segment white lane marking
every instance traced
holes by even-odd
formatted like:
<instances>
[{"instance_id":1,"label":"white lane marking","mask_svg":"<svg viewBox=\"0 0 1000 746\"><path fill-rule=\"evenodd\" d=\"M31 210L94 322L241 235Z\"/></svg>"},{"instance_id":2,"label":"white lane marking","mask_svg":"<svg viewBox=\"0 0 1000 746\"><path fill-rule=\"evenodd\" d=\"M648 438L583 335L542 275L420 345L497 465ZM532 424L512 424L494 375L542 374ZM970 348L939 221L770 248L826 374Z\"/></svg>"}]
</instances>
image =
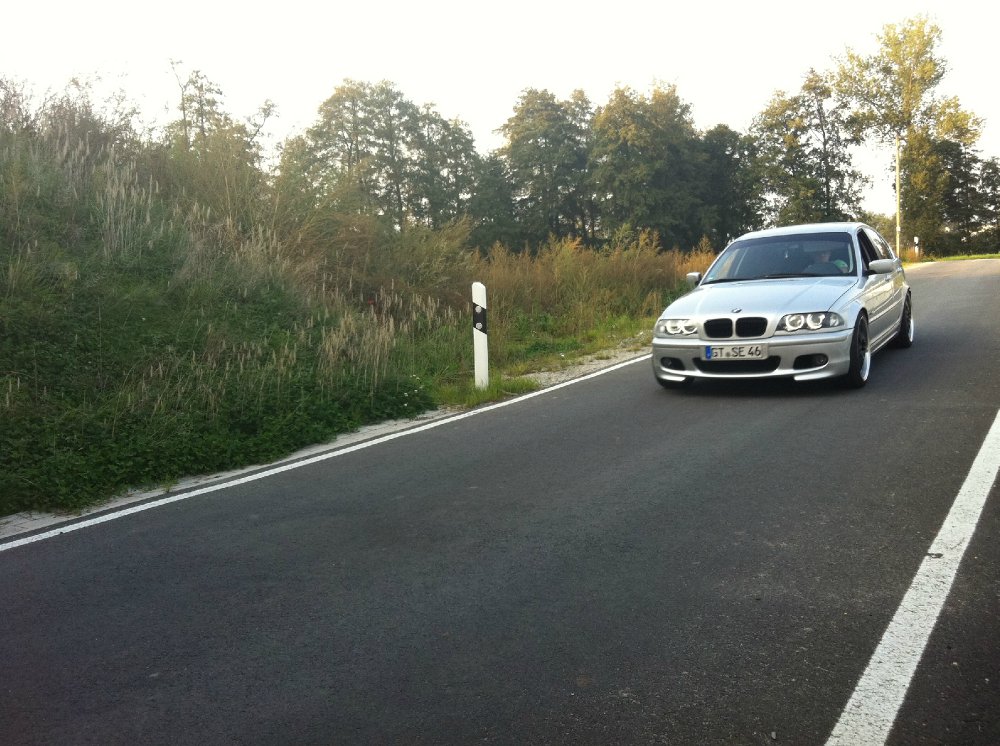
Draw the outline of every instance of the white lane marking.
<instances>
[{"instance_id":1,"label":"white lane marking","mask_svg":"<svg viewBox=\"0 0 1000 746\"><path fill-rule=\"evenodd\" d=\"M90 527L173 503L267 478L292 470L382 444L389 441L423 432L451 423L498 409L609 373L638 362L651 359L651 355L647 354L594 372L517 397L448 417L409 429L382 436L357 444L261 471L250 475L144 503L125 509L108 513L89 519L69 524L47 531L0 544L0 552L49 539L67 533Z\"/></svg>"},{"instance_id":2,"label":"white lane marking","mask_svg":"<svg viewBox=\"0 0 1000 746\"><path fill-rule=\"evenodd\" d=\"M949 513L845 708L828 741L826 746L847 746L885 744L924 650L951 588L964 554L970 542L1000 467L1000 411L993 424Z\"/></svg>"}]
</instances>

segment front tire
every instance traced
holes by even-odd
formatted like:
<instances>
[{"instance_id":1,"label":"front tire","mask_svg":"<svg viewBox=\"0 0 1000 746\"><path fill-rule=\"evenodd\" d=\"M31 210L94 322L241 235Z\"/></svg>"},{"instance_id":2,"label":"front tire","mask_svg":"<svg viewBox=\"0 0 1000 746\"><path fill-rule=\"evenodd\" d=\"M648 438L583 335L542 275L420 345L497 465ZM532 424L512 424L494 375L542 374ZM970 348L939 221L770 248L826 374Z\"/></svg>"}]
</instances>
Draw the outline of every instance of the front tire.
<instances>
[{"instance_id":1,"label":"front tire","mask_svg":"<svg viewBox=\"0 0 1000 746\"><path fill-rule=\"evenodd\" d=\"M898 332L893 341L894 346L900 348L908 348L912 346L914 340L915 328L912 316L912 306L910 294L907 294L905 301Z\"/></svg>"},{"instance_id":2,"label":"front tire","mask_svg":"<svg viewBox=\"0 0 1000 746\"><path fill-rule=\"evenodd\" d=\"M858 317L852 337L850 352L850 366L845 378L845 384L851 388L862 388L867 382L870 374L871 364L871 352L869 343L868 320L863 314Z\"/></svg>"}]
</instances>

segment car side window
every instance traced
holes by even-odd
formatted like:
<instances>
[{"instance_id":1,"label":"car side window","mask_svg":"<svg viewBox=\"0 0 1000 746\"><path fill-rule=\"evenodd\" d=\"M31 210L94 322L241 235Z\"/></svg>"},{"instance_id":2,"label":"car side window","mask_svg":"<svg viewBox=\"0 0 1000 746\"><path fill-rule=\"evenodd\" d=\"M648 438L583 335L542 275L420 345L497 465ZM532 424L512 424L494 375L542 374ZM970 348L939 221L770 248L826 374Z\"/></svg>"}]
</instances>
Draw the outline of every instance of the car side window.
<instances>
[{"instance_id":1,"label":"car side window","mask_svg":"<svg viewBox=\"0 0 1000 746\"><path fill-rule=\"evenodd\" d=\"M864 234L869 237L877 254L879 259L895 259L894 253L884 238L878 233L867 229L863 229Z\"/></svg>"},{"instance_id":2,"label":"car side window","mask_svg":"<svg viewBox=\"0 0 1000 746\"><path fill-rule=\"evenodd\" d=\"M870 262L879 258L878 254L869 237L864 230L859 230L857 236L858 242L861 250L863 269L867 272Z\"/></svg>"}]
</instances>

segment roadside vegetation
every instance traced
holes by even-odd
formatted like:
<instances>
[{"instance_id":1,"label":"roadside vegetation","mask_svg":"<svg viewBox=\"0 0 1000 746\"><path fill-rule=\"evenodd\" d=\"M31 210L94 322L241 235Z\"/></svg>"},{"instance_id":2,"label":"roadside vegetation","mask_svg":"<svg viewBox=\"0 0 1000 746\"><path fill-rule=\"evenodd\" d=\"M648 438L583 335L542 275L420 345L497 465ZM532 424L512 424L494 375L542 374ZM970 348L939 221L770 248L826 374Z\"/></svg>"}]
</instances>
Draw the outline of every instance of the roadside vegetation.
<instances>
[{"instance_id":1,"label":"roadside vegetation","mask_svg":"<svg viewBox=\"0 0 1000 746\"><path fill-rule=\"evenodd\" d=\"M969 260L984 259L995 259L1000 258L1000 253L993 253L989 254L980 254L958 255L947 256L938 258L935 260L942 261Z\"/></svg>"},{"instance_id":2,"label":"roadside vegetation","mask_svg":"<svg viewBox=\"0 0 1000 746\"><path fill-rule=\"evenodd\" d=\"M747 134L721 126L699 133L675 88L658 86L647 96L623 88L596 109L579 93L562 102L546 91L525 91L502 130L507 143L494 154L479 156L464 125L408 101L391 85L345 81L321 107L314 127L271 150L262 143L273 105L239 121L224 110L222 92L200 72L178 75L178 119L157 130L143 129L126 99L99 102L79 83L37 101L22 83L0 79L0 516L27 509L75 510L134 487L168 484L179 477L264 462L374 421L415 415L439 404L471 405L531 389L524 372L610 347L644 347L655 316L733 236L765 225L861 217L892 236L888 217L858 212L858 178L846 154L869 132L884 138L900 132L913 144L902 196L913 205L924 245L946 255L960 249L990 250L997 244L997 162L974 155L977 120L952 102L942 109L932 97L936 77L908 99L909 119L869 122L850 117L850 106L889 84L878 76L932 63L937 31L921 20L885 30L886 68L852 57L839 72L808 75L800 95L778 93ZM480 392L473 387L470 285L477 280L488 287L491 387ZM910 37L930 40L909 58L893 42ZM917 187L931 177L940 198L930 203ZM863 77L872 87L845 85Z\"/></svg>"},{"instance_id":3,"label":"roadside vegetation","mask_svg":"<svg viewBox=\"0 0 1000 746\"><path fill-rule=\"evenodd\" d=\"M160 151L114 137L114 122L92 110L87 99L61 99L46 105L32 129L0 131L0 241L0 514L38 508L72 510L133 486L163 484L179 477L265 461L380 419L413 415L439 403L467 403L529 389L515 374L552 358L630 342L670 298L684 272L705 265L711 253L661 251L649 233L622 236L600 251L585 249L573 238L554 239L531 252L514 253L499 247L487 255L468 248L468 226L460 222L440 230L380 231L375 221L355 218L315 241L300 233L285 237L254 214L244 224L193 199L186 180L215 174L186 170L183 183ZM493 386L485 393L472 387L471 282L479 280L489 287ZM274 207L246 205L253 194L230 195L241 209L265 211Z\"/></svg>"}]
</instances>

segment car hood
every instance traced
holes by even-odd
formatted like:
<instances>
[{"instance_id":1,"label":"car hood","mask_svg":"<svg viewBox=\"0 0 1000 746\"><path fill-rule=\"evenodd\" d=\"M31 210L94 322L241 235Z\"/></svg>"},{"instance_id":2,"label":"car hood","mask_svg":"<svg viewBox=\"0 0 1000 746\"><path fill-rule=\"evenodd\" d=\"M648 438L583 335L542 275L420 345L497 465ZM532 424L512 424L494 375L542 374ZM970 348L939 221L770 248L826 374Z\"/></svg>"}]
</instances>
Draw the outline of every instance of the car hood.
<instances>
[{"instance_id":1,"label":"car hood","mask_svg":"<svg viewBox=\"0 0 1000 746\"><path fill-rule=\"evenodd\" d=\"M662 316L689 316L765 315L830 310L835 304L856 282L856 277L816 277L804 278L743 281L703 285L696 288L667 307Z\"/></svg>"}]
</instances>

